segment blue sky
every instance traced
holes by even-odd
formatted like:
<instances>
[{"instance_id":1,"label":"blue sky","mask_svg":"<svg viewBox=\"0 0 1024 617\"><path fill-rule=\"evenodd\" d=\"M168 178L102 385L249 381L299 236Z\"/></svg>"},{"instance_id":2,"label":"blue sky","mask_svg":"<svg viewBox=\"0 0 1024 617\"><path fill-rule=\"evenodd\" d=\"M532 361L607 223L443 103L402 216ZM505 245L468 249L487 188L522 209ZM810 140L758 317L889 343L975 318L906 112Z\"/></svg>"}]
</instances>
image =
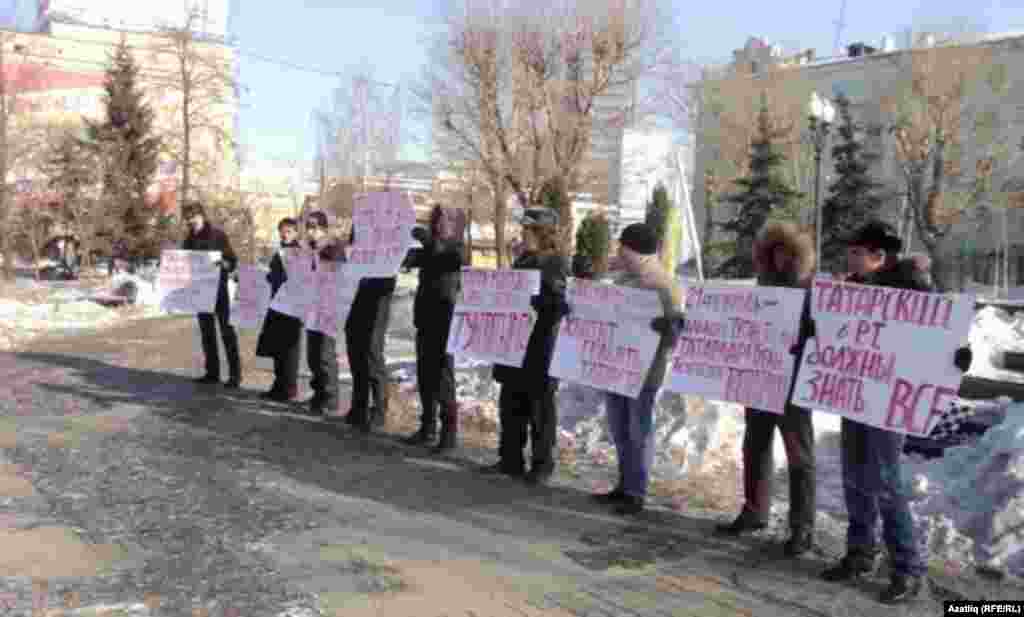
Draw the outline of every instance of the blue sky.
<instances>
[{"instance_id":1,"label":"blue sky","mask_svg":"<svg viewBox=\"0 0 1024 617\"><path fill-rule=\"evenodd\" d=\"M416 79L424 59L424 38L441 26L437 13L438 0L294 0L284 3L238 0L233 30L244 51L326 71L343 73L365 62L373 67L375 79L388 82ZM787 47L816 48L818 56L831 56L841 0L806 1L720 0L713 2L675 1L675 32L686 56L703 60L724 60L752 34ZM240 119L241 139L258 158L309 159L315 139L310 117L313 110L327 101L341 78L290 69L242 55L240 79L248 89ZM912 27L948 24L965 17L989 32L1024 30L1024 0L848 0L842 44L860 40L877 46L883 34L891 33L901 45L903 32ZM422 155L422 148L411 146L404 151L410 156Z\"/></svg>"}]
</instances>

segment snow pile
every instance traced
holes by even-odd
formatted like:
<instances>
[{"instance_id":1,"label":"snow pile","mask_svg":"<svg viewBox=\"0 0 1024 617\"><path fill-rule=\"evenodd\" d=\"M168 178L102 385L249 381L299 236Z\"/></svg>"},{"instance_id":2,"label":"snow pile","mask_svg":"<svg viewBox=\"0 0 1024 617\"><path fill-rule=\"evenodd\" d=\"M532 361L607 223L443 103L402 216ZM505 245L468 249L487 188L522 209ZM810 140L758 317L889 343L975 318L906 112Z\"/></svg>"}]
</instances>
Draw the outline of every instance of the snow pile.
<instances>
[{"instance_id":1,"label":"snow pile","mask_svg":"<svg viewBox=\"0 0 1024 617\"><path fill-rule=\"evenodd\" d=\"M916 514L933 519L933 526L944 530L952 528L959 533L943 535L932 530L931 547L947 553L959 553L965 562L1005 569L1016 576L1024 576L1024 403L1009 407L1004 421L990 429L974 443L948 449L941 459L913 465L915 484L923 495L915 506ZM967 560L966 549L969 544L963 537L973 540L973 560Z\"/></svg>"},{"instance_id":2,"label":"snow pile","mask_svg":"<svg viewBox=\"0 0 1024 617\"><path fill-rule=\"evenodd\" d=\"M974 355L969 375L990 379L1024 383L1024 374L1004 369L1004 352L1024 352L1024 312L1012 316L1004 310L993 307L987 307L977 312L968 338Z\"/></svg>"}]
</instances>

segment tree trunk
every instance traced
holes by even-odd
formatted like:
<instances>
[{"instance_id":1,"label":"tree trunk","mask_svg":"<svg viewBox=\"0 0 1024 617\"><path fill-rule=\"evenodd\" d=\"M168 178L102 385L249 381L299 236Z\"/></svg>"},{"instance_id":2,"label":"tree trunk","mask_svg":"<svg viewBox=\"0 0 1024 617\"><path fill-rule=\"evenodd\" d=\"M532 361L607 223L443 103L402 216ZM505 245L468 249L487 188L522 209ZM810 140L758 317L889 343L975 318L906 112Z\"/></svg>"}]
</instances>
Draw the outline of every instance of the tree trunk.
<instances>
[{"instance_id":1,"label":"tree trunk","mask_svg":"<svg viewBox=\"0 0 1024 617\"><path fill-rule=\"evenodd\" d=\"M187 69L187 46L181 50L182 88L183 147L182 158L182 173L181 192L179 199L182 204L189 199L191 180L191 120L190 116L191 100L191 90L190 75Z\"/></svg>"},{"instance_id":2,"label":"tree trunk","mask_svg":"<svg viewBox=\"0 0 1024 617\"><path fill-rule=\"evenodd\" d=\"M506 257L505 232L506 218L506 210L507 208L504 191L504 187L499 187L495 192L495 206L494 229L497 267L501 268L505 266L507 262Z\"/></svg>"},{"instance_id":3,"label":"tree trunk","mask_svg":"<svg viewBox=\"0 0 1024 617\"><path fill-rule=\"evenodd\" d=\"M705 193L704 205L705 215L703 227L701 250L702 254L701 259L706 268L709 261L709 247L711 246L714 230L713 210L715 197L713 193L709 191Z\"/></svg>"}]
</instances>

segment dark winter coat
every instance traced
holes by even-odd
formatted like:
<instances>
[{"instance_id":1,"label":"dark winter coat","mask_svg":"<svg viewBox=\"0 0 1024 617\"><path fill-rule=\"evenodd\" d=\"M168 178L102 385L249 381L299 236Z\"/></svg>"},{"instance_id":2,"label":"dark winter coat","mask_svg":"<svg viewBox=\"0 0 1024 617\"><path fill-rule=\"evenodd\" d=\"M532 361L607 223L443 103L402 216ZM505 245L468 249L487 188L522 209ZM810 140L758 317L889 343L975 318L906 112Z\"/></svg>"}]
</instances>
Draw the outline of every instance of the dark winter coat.
<instances>
[{"instance_id":1,"label":"dark winter coat","mask_svg":"<svg viewBox=\"0 0 1024 617\"><path fill-rule=\"evenodd\" d=\"M553 379L548 375L560 321L567 312L566 289L570 267L569 260L559 255L542 256L526 252L511 265L516 269L539 269L541 273L541 291L535 302L537 319L529 340L522 368L495 365L493 372L494 380L514 390L539 390Z\"/></svg>"},{"instance_id":2,"label":"dark winter coat","mask_svg":"<svg viewBox=\"0 0 1024 617\"><path fill-rule=\"evenodd\" d=\"M219 251L225 267L221 268L217 300L217 304L227 306L228 298L228 291L227 286L228 276L237 269L238 259L226 234L221 230L206 223L196 235L190 230L182 245L182 250L199 251Z\"/></svg>"},{"instance_id":3,"label":"dark winter coat","mask_svg":"<svg viewBox=\"0 0 1024 617\"><path fill-rule=\"evenodd\" d=\"M847 281L854 283L919 291L924 292L934 292L934 287L931 275L922 265L919 261L912 258L905 258L886 265L881 269L865 276L851 276Z\"/></svg>"},{"instance_id":4,"label":"dark winter coat","mask_svg":"<svg viewBox=\"0 0 1024 617\"><path fill-rule=\"evenodd\" d=\"M256 353L257 357L274 357L286 349L299 345L301 341L302 323L300 319L269 309L257 342ZM287 275L281 254L277 251L271 261L267 280L271 286L271 300L287 279ZM282 248L298 248L298 241L282 245Z\"/></svg>"},{"instance_id":5,"label":"dark winter coat","mask_svg":"<svg viewBox=\"0 0 1024 617\"><path fill-rule=\"evenodd\" d=\"M465 253L464 244L457 240L436 240L427 233L421 248L415 248L410 251L402 266L409 268L419 268L418 283L413 310L414 326L418 329L429 328L449 321L460 289L461 269L465 262Z\"/></svg>"}]
</instances>

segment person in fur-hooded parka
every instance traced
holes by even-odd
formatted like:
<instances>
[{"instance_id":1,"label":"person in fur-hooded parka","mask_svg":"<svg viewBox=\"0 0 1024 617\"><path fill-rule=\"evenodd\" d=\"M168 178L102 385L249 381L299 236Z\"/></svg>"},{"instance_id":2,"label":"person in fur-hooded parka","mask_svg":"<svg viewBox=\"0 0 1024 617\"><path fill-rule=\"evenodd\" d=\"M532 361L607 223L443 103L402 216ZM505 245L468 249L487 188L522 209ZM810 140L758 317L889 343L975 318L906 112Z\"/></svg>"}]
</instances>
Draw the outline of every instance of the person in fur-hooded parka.
<instances>
[{"instance_id":1,"label":"person in fur-hooded parka","mask_svg":"<svg viewBox=\"0 0 1024 617\"><path fill-rule=\"evenodd\" d=\"M718 533L734 536L766 527L770 510L774 470L773 457L773 443L776 426L781 432L788 461L790 493L790 537L784 548L786 555L796 556L812 549L815 514L815 476L814 437L811 411L788 403L783 415L748 407L745 412L746 428L742 447L745 503L740 514L733 522L717 526ZM773 223L766 226L757 237L754 247L754 259L759 285L809 289L813 279L816 260L813 239L794 225L786 223ZM797 341L790 351L795 355L797 367L806 342L813 334L808 293L805 301ZM790 395L795 384L790 383Z\"/></svg>"}]
</instances>

